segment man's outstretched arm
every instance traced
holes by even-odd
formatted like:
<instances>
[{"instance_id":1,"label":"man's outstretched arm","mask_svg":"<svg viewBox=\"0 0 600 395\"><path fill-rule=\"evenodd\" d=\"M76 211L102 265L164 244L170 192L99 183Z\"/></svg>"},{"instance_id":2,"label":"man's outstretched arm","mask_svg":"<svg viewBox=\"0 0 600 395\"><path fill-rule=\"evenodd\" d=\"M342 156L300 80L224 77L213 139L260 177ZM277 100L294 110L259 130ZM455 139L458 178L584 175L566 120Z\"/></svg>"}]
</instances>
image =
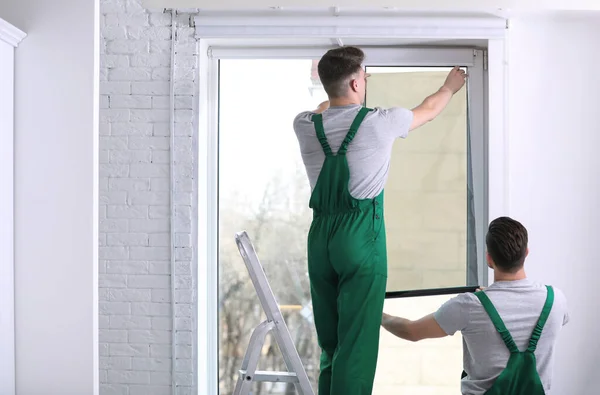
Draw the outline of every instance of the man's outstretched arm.
<instances>
[{"instance_id":1,"label":"man's outstretched arm","mask_svg":"<svg viewBox=\"0 0 600 395\"><path fill-rule=\"evenodd\" d=\"M436 92L428 97L418 106L412 109L413 115L413 120L410 127L411 131L435 119L449 103L453 95L461 89L465 83L466 79L466 73L458 67L454 67L448 75L442 87Z\"/></svg>"},{"instance_id":2,"label":"man's outstretched arm","mask_svg":"<svg viewBox=\"0 0 600 395\"><path fill-rule=\"evenodd\" d=\"M436 321L433 314L428 315L416 321L412 321L404 318L391 316L387 314L383 313L382 322L382 326L389 332L403 339L414 342L430 338L439 338L447 336L445 332Z\"/></svg>"}]
</instances>

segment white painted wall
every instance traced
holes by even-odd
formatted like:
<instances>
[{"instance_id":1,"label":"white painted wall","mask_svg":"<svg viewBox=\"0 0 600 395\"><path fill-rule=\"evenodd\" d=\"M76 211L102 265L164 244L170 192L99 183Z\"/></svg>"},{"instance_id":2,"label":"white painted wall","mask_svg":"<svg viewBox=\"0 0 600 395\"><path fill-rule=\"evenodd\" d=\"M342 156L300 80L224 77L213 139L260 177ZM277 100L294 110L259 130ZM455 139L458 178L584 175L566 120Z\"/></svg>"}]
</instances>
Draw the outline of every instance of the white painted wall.
<instances>
[{"instance_id":1,"label":"white painted wall","mask_svg":"<svg viewBox=\"0 0 600 395\"><path fill-rule=\"evenodd\" d=\"M529 276L561 288L568 298L572 318L560 340L556 355L554 394L580 394L597 392L597 367L600 360L600 342L596 334L600 319L600 300L595 294L600 285L600 270L597 262L598 228L600 221L600 156L597 151L600 144L600 104L597 99L600 88L600 54L597 50L597 38L600 34L600 15L575 15L559 17L522 16L511 21L509 63L510 80L509 89L510 120L509 163L510 172L509 189L509 214L523 221L530 231L530 256L527 263Z\"/></svg>"},{"instance_id":2,"label":"white painted wall","mask_svg":"<svg viewBox=\"0 0 600 395\"><path fill-rule=\"evenodd\" d=\"M50 2L43 0L20 0L0 3L0 15L29 34L16 51L15 102L15 271L16 379L17 394L98 394L98 389L97 228L98 132L97 123L98 91L96 20L97 1L63 0Z\"/></svg>"}]
</instances>

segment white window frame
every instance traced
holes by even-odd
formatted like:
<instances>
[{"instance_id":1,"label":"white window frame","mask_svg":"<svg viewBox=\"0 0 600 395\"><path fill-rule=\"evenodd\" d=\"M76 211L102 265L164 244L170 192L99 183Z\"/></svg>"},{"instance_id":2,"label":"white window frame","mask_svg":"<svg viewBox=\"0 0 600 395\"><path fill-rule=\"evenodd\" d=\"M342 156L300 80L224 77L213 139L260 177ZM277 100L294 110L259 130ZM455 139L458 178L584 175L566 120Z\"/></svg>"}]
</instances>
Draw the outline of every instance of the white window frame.
<instances>
[{"instance_id":1,"label":"white window frame","mask_svg":"<svg viewBox=\"0 0 600 395\"><path fill-rule=\"evenodd\" d=\"M15 310L14 289L14 55L15 49L25 37L25 33L21 31L0 18L0 393L8 395L15 395L16 391L15 360L15 325L14 314Z\"/></svg>"},{"instance_id":2,"label":"white window frame","mask_svg":"<svg viewBox=\"0 0 600 395\"><path fill-rule=\"evenodd\" d=\"M480 61L487 68L487 79L482 75L472 75L471 79L483 84L487 95L478 102L471 101L471 117L480 118L474 121L484 126L486 141L481 142L487 151L479 153L487 160L487 169L474 169L474 177L487 184L487 211L485 219L507 214L508 206L507 176L507 134L505 130L506 118L505 32L506 22L497 18L422 17L418 18L397 16L393 18L369 17L354 18L350 17L288 17L282 18L210 16L195 17L199 51L199 102L198 181L198 302L197 319L198 393L218 394L218 272L217 268L218 244L218 184L217 179L218 155L218 58L318 58L328 47L294 48L293 44L289 46L268 48L239 45L239 41L251 37L255 39L313 39L336 36L340 40L345 38L386 39L396 38L409 39L477 39L487 41L487 51L473 58L473 49L439 48L435 50L420 48L405 48L391 53L384 49L365 48L368 66L424 66L424 58L429 66L448 66L449 61L466 67ZM477 223L478 231L487 224ZM478 238L478 251L483 251ZM483 276L484 285L489 274Z\"/></svg>"}]
</instances>

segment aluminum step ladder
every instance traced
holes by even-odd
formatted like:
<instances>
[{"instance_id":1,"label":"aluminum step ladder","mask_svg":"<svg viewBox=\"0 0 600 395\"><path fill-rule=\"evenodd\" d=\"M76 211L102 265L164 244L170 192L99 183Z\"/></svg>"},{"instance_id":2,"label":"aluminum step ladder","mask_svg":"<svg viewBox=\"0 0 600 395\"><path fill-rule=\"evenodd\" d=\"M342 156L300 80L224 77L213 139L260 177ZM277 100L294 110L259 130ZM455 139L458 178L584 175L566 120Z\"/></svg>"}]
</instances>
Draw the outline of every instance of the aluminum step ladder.
<instances>
[{"instance_id":1,"label":"aluminum step ladder","mask_svg":"<svg viewBox=\"0 0 600 395\"><path fill-rule=\"evenodd\" d=\"M254 382L293 383L299 395L314 395L314 392L281 312L249 236L244 231L235 234L236 243L243 259L267 319L254 329L239 372L239 377L232 395L249 395ZM273 334L283 356L288 372L257 371L257 366L266 336L269 332Z\"/></svg>"}]
</instances>

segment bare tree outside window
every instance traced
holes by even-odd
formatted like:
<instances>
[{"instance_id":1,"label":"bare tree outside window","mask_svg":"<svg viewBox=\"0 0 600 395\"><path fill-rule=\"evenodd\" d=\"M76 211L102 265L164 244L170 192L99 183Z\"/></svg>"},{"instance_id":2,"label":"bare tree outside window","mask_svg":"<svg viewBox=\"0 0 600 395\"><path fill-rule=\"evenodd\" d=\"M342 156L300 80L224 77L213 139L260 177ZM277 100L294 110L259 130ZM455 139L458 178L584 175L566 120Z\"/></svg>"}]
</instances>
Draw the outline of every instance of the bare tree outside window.
<instances>
[{"instance_id":1,"label":"bare tree outside window","mask_svg":"<svg viewBox=\"0 0 600 395\"><path fill-rule=\"evenodd\" d=\"M309 109L323 99L324 93L318 79L311 78L311 61L221 61L220 141L219 258L219 325L220 329L219 350L219 383L221 395L232 394L252 330L266 318L234 240L234 233L245 229L252 240L311 382L317 388L320 352L314 327L307 267L306 240L312 215L308 205L310 189L292 126L293 117L300 111ZM269 335L262 350L259 370L286 371L286 367L276 343ZM290 384L259 383L255 385L253 395L296 394L295 387ZM296 97L296 102L289 103L289 111L285 114L269 111L268 101L280 99L286 101L286 83L290 97ZM265 93L264 113L254 112L261 107L251 102L268 85L271 91ZM243 75L252 75L256 78L249 83ZM249 175L242 179L240 169Z\"/></svg>"}]
</instances>

